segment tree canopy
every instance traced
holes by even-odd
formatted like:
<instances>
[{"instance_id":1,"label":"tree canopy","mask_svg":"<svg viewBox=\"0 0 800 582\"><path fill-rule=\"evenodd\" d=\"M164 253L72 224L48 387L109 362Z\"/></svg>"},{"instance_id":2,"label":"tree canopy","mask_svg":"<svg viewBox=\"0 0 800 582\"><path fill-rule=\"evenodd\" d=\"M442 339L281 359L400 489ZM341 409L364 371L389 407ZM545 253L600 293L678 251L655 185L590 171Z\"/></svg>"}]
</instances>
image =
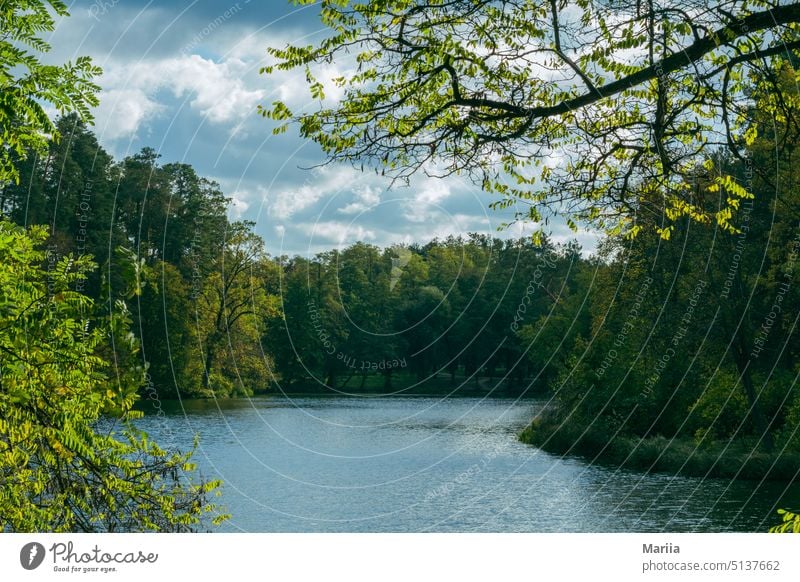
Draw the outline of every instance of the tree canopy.
<instances>
[{"instance_id":1,"label":"tree canopy","mask_svg":"<svg viewBox=\"0 0 800 582\"><path fill-rule=\"evenodd\" d=\"M289 122L297 122L302 135L318 142L330 160L366 164L399 180L421 171L432 175L465 174L499 197L496 206L517 206L517 218L539 222L560 213L574 229L578 220L616 232L635 234L646 222L666 239L682 216L736 230L731 220L742 200L753 196L748 184L725 172L715 155L722 149L741 159L756 136L749 93L754 82L773 97L760 105L779 120L797 103L797 92L784 90L776 72L800 49L800 3L762 0L640 0L633 2L582 0L376 0L357 2L338 0L294 0L298 4L317 4L330 34L318 44L269 48L277 62L261 71L304 69L312 99L319 101L319 108L296 113L280 100L262 108L262 115L285 122L274 130L281 133ZM332 80L323 76L330 62L343 73ZM325 99L331 87L339 93L338 99ZM714 174L710 183L697 177ZM638 220L648 214L660 220Z\"/></svg>"},{"instance_id":2,"label":"tree canopy","mask_svg":"<svg viewBox=\"0 0 800 582\"><path fill-rule=\"evenodd\" d=\"M42 247L48 235L44 227L23 228L0 219L0 531L182 531L200 523L202 517L216 508L205 500L220 482L191 480L189 455L161 448L129 422L142 414L133 410L145 368L126 354L135 354L139 342L127 331L131 321L123 302L119 302L109 318L87 296L71 289L93 267L88 257L57 257ZM109 335L115 338L113 358L109 354Z\"/></svg>"},{"instance_id":3,"label":"tree canopy","mask_svg":"<svg viewBox=\"0 0 800 582\"><path fill-rule=\"evenodd\" d=\"M59 0L11 0L0 3L0 531L186 531L198 526L210 512L215 522L225 518L207 499L220 483L194 478L190 452L161 448L131 422L143 414L133 409L146 378L147 362L137 359L141 343L131 331L131 315L126 302L141 293L143 263L126 247L131 241L115 229L111 160L81 122L91 119L90 107L98 104L93 78L101 72L87 56L63 65L44 64L41 59L51 48L40 36L54 29L54 16L67 16L66 5ZM116 268L95 276L92 252L110 265L110 251L120 245ZM48 108L67 115L55 123L49 117ZM19 186L20 175L29 178L24 189ZM70 137L65 143L59 140L63 131ZM89 227L92 218L104 226Z\"/></svg>"},{"instance_id":4,"label":"tree canopy","mask_svg":"<svg viewBox=\"0 0 800 582\"><path fill-rule=\"evenodd\" d=\"M54 15L61 17L68 15L67 5L60 0L7 0L0 6L0 183L18 180L19 176L14 161L31 153L45 151L50 138L58 138L58 133L46 110L48 106L63 114L76 111L84 120L91 120L91 107L98 105L97 93L100 89L92 80L103 72L84 55L62 65L44 64L41 59L42 55L50 51L50 45L42 39L42 33L54 31L55 24Z\"/></svg>"}]
</instances>

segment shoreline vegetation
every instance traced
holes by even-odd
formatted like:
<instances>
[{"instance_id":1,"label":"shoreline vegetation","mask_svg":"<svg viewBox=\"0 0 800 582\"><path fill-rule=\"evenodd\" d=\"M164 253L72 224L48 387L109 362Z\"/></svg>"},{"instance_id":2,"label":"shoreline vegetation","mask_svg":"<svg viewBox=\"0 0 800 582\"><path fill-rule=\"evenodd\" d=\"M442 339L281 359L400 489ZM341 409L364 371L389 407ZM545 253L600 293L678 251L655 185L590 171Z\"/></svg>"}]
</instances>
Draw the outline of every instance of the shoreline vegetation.
<instances>
[{"instance_id":1,"label":"shoreline vegetation","mask_svg":"<svg viewBox=\"0 0 800 582\"><path fill-rule=\"evenodd\" d=\"M662 436L637 437L623 436L610 437L606 430L589 426L581 428L553 420L548 421L540 416L533 420L519 435L520 441L552 454L576 457L592 463L599 463L617 468L645 473L659 473L689 477L779 481L788 483L795 482L800 474L800 454L796 452L764 451L753 438L742 440L699 440L687 437L669 438Z\"/></svg>"},{"instance_id":2,"label":"shoreline vegetation","mask_svg":"<svg viewBox=\"0 0 800 582\"><path fill-rule=\"evenodd\" d=\"M442 377L409 384L397 383L388 391L379 383L368 384L362 388L344 386L334 389L316 383L296 384L287 387L273 386L267 389L254 390L248 395L221 396L215 398L225 400L245 400L250 398L286 396L293 397L357 397L366 396L383 397L428 396L467 397L471 398L482 397L502 399L517 399L527 401L539 401L546 397L542 394L532 393L507 382L498 385L496 381L489 387L485 386L489 379L483 379L477 383L452 385L449 378ZM181 398L199 402L212 400L216 397L212 395L201 395ZM143 396L137 406L146 408L151 406L152 399ZM180 397L158 399L163 402L180 402Z\"/></svg>"}]
</instances>

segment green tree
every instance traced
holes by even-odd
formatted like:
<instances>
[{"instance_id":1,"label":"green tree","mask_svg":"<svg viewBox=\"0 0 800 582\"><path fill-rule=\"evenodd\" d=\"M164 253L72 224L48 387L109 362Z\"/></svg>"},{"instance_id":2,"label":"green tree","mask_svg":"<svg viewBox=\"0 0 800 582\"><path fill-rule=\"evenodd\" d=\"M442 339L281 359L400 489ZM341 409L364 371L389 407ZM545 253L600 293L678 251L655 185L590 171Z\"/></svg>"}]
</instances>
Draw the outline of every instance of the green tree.
<instances>
[{"instance_id":1,"label":"green tree","mask_svg":"<svg viewBox=\"0 0 800 582\"><path fill-rule=\"evenodd\" d=\"M277 301L268 296L265 279L267 259L264 252L263 240L252 232L253 223L237 222L229 225L221 254L214 259L215 270L203 279L202 288L196 298L196 307L194 311L196 339L203 365L203 387L205 391L213 390L224 396L233 393L252 394L254 387L243 385L241 376L236 368L235 352L242 354L242 345L246 343L255 350L263 333L258 323L269 315L269 310L276 308ZM259 357L251 352L246 355L252 372L257 372L255 380L264 383L269 375L263 369L267 362L257 363ZM254 388L264 389L263 385Z\"/></svg>"},{"instance_id":2,"label":"green tree","mask_svg":"<svg viewBox=\"0 0 800 582\"><path fill-rule=\"evenodd\" d=\"M113 258L113 250L127 243L124 230L114 219L113 215L118 168L111 157L99 144L95 136L75 113L60 117L55 123L60 139L50 141L46 152L29 156L18 164L20 184L7 183L0 193L0 211L19 225L47 224L50 228L49 246L59 254L91 255L98 264L107 265ZM100 272L93 272L80 288L96 299L100 293Z\"/></svg>"},{"instance_id":3,"label":"green tree","mask_svg":"<svg viewBox=\"0 0 800 582\"><path fill-rule=\"evenodd\" d=\"M139 256L149 264L162 259L164 255L166 237L165 233L174 214L171 202L171 178L158 164L159 155L153 148L145 147L138 153L123 160L121 164L121 175L117 190L118 218L124 227L129 243Z\"/></svg>"},{"instance_id":4,"label":"green tree","mask_svg":"<svg viewBox=\"0 0 800 582\"><path fill-rule=\"evenodd\" d=\"M145 269L141 294L137 298L132 308L136 331L141 340L141 350L142 360L147 362L153 386L160 398L176 398L179 394L190 395L201 393L203 370L196 340L196 323L191 315L195 307L190 286L181 275L177 267L168 262L160 261L150 268Z\"/></svg>"},{"instance_id":5,"label":"green tree","mask_svg":"<svg viewBox=\"0 0 800 582\"><path fill-rule=\"evenodd\" d=\"M45 153L50 137L58 138L57 129L46 113L45 108L51 106L61 113L77 112L84 120L91 120L90 108L99 104L96 95L100 88L91 81L103 71L93 65L90 58L83 56L63 65L48 65L39 60L42 54L49 52L51 46L42 39L42 34L53 31L55 26L54 14L61 17L68 15L67 5L59 0L9 0L3 2L0 15L0 187L9 181L16 182L19 177L17 162L32 152Z\"/></svg>"},{"instance_id":6,"label":"green tree","mask_svg":"<svg viewBox=\"0 0 800 582\"><path fill-rule=\"evenodd\" d=\"M216 510L206 499L220 483L191 481L189 455L163 450L130 422L139 416L132 408L145 373L125 359L126 373L117 376L114 364L102 355L110 333L132 353L137 345L128 331L129 319L121 301L110 316L96 312L93 300L71 289L93 266L88 258L68 256L54 262L41 247L48 234L42 226L25 229L3 220L0 226L0 531L184 531L199 525L204 515Z\"/></svg>"},{"instance_id":7,"label":"green tree","mask_svg":"<svg viewBox=\"0 0 800 582\"><path fill-rule=\"evenodd\" d=\"M281 385L288 388L320 376L323 359L329 355L317 347L317 333L321 328L319 307L315 301L317 294L312 298L310 283L312 267L309 261L298 256L279 265L280 271L280 309L265 317L264 332L261 342L267 352L274 356L276 369ZM315 264L313 272L317 271Z\"/></svg>"},{"instance_id":8,"label":"green tree","mask_svg":"<svg viewBox=\"0 0 800 582\"><path fill-rule=\"evenodd\" d=\"M640 227L634 217L650 212L665 216L664 222L648 224L667 239L676 220L684 216L732 230L731 216L750 192L722 171L715 178L715 186L726 185L729 194L722 207L713 211L699 203L692 179L699 164L714 167L712 152L722 143L737 157L757 135L747 121L751 72L776 97L767 103L767 113L779 116L794 101L791 93L784 91L772 73L800 47L800 3L763 0L690 0L682 2L612 2L549 0L425 0L294 0L298 4L319 4L322 21L332 32L317 44L269 49L278 62L262 71L304 69L311 95L320 105L296 114L282 101L263 107L262 114L282 123L297 122L302 136L317 141L331 160L366 164L402 180L421 170L434 175L464 174L501 196L498 206L527 205L518 217L537 221L559 213L604 227L634 234ZM355 60L352 73L335 79L317 78L328 62ZM332 105L325 101L325 89L332 84L344 92Z\"/></svg>"}]
</instances>

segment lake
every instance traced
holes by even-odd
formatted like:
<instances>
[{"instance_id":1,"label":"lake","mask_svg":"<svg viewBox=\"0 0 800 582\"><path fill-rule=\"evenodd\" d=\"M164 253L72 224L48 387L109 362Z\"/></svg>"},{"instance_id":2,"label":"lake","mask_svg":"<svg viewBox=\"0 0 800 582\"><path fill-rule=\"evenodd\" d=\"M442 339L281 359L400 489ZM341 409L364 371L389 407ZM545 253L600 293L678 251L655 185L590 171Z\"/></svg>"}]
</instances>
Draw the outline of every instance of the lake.
<instances>
[{"instance_id":1,"label":"lake","mask_svg":"<svg viewBox=\"0 0 800 582\"><path fill-rule=\"evenodd\" d=\"M189 449L195 432L202 440L194 459L205 477L225 481L221 502L232 516L222 530L252 532L672 532L762 531L775 522L775 507L800 503L798 485L692 478L634 472L549 454L519 442L516 436L543 404L532 400L436 397L291 397L280 395L241 400L165 402L165 415L149 414L139 422L159 443Z\"/></svg>"}]
</instances>

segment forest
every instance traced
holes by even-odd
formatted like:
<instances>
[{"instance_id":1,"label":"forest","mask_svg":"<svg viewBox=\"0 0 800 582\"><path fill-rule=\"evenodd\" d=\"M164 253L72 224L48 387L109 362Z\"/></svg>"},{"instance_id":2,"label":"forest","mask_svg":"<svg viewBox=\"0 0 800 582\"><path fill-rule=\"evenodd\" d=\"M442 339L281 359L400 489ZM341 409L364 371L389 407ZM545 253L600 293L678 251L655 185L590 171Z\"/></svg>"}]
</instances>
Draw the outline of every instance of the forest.
<instances>
[{"instance_id":1,"label":"forest","mask_svg":"<svg viewBox=\"0 0 800 582\"><path fill-rule=\"evenodd\" d=\"M50 265L67 256L92 258L100 267L73 287L102 306L115 299L127 300L131 329L140 347L129 364L147 368L142 401L188 397L237 397L262 393L498 395L549 399L548 410L525 431L523 438L548 450L581 454L648 469L680 470L689 474L792 479L799 467L800 394L795 391L800 345L795 339L800 295L795 283L800 236L795 164L797 135L788 135L781 155L780 192L740 161L722 159L732 173L750 181L756 198L742 200L735 233L684 218L667 241L648 228L635 237L606 236L593 254L584 252L578 244L474 234L384 248L360 242L307 257L270 256L251 223L228 219L225 193L186 164L163 163L151 148L116 162L74 114L57 121L63 140L51 144L47 155L20 162L20 185L7 184L0 199L3 215L20 224L49 224L46 248ZM776 163L772 132L781 130L765 122L749 151L748 163L768 168Z\"/></svg>"}]
</instances>

